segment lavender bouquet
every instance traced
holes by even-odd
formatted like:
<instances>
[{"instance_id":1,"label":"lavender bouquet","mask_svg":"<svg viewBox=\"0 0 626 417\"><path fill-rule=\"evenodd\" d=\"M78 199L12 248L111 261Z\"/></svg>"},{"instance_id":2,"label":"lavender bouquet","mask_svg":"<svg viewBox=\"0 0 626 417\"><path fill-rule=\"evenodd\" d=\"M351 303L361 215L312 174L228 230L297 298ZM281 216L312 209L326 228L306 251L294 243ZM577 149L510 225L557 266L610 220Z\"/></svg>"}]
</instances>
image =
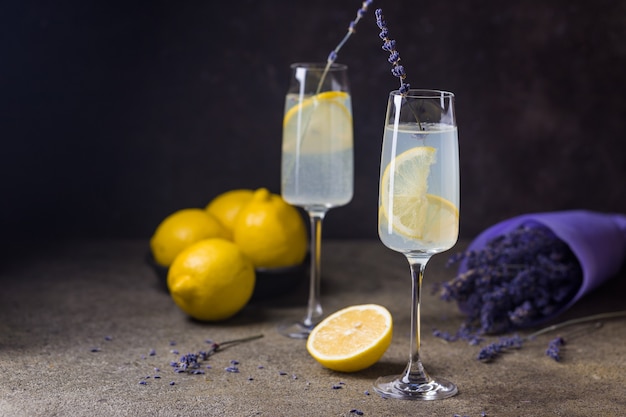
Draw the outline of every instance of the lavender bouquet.
<instances>
[{"instance_id":1,"label":"lavender bouquet","mask_svg":"<svg viewBox=\"0 0 626 417\"><path fill-rule=\"evenodd\" d=\"M570 211L538 213L519 216L498 223L482 232L477 238L473 240L466 251L451 258L449 264L459 264L457 277L441 285L441 298L448 301L455 301L467 316L465 330L482 334L496 334L540 324L557 316L576 303L579 299L617 274L626 261L626 215L597 213L591 211L575 210Z\"/></svg>"}]
</instances>

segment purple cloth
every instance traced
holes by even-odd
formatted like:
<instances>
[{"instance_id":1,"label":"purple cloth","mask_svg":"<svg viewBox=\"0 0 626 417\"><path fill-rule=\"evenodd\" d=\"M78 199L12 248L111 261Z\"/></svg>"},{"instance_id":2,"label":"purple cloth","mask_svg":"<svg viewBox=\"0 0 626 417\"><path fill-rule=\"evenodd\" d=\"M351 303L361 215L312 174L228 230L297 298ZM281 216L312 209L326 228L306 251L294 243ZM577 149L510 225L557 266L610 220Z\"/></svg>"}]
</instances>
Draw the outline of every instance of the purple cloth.
<instances>
[{"instance_id":1,"label":"purple cloth","mask_svg":"<svg viewBox=\"0 0 626 417\"><path fill-rule=\"evenodd\" d=\"M546 319L552 318L569 308L582 297L617 274L626 261L626 215L616 214L607 214L582 210L550 212L521 215L498 223L485 230L470 243L468 250L478 250L483 248L488 242L494 238L507 233L522 225L537 223L549 228L556 236L569 246L574 255L578 258L583 274L581 286L573 298L555 313ZM464 260L459 266L459 273L463 273L468 269Z\"/></svg>"}]
</instances>

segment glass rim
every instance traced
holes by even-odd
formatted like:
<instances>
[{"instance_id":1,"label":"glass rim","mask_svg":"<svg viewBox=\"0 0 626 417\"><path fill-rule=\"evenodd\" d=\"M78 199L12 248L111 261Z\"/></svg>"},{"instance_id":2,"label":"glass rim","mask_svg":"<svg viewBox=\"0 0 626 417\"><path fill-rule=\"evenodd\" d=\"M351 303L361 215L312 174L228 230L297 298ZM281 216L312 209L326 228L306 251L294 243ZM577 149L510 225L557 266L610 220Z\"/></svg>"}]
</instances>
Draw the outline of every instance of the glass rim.
<instances>
[{"instance_id":1,"label":"glass rim","mask_svg":"<svg viewBox=\"0 0 626 417\"><path fill-rule=\"evenodd\" d=\"M447 98L454 98L455 94L452 92L444 90L433 89L411 88L406 94L402 94L399 90L394 90L390 92L390 96L404 95L405 97L416 98L438 98L442 97Z\"/></svg>"},{"instance_id":2,"label":"glass rim","mask_svg":"<svg viewBox=\"0 0 626 417\"><path fill-rule=\"evenodd\" d=\"M294 69L297 68L304 68L312 70L324 70L328 63L319 61L317 62L297 62L290 64L290 68ZM329 71L348 70L348 65L344 64L333 62L329 67Z\"/></svg>"}]
</instances>

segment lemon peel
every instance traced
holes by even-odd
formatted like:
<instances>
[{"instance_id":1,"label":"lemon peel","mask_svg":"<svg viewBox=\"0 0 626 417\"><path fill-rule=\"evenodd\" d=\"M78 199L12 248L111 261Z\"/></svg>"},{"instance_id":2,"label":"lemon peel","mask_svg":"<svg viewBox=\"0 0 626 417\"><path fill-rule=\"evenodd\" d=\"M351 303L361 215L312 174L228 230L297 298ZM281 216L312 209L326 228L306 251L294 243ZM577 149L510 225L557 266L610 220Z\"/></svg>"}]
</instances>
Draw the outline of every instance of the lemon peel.
<instances>
[{"instance_id":1,"label":"lemon peel","mask_svg":"<svg viewBox=\"0 0 626 417\"><path fill-rule=\"evenodd\" d=\"M184 249L176 258L169 268L167 279L167 284L171 297L178 307L193 318L203 321L220 321L230 318L244 308L252 296L256 281L256 273L252 263L233 242L220 238L213 238L199 241Z\"/></svg>"},{"instance_id":2,"label":"lemon peel","mask_svg":"<svg viewBox=\"0 0 626 417\"><path fill-rule=\"evenodd\" d=\"M307 350L314 359L326 368L342 372L356 372L367 368L374 364L383 356L390 344L392 339L393 322L391 314L385 307L375 304L364 304L346 307L332 314L320 322L312 331L307 340Z\"/></svg>"}]
</instances>

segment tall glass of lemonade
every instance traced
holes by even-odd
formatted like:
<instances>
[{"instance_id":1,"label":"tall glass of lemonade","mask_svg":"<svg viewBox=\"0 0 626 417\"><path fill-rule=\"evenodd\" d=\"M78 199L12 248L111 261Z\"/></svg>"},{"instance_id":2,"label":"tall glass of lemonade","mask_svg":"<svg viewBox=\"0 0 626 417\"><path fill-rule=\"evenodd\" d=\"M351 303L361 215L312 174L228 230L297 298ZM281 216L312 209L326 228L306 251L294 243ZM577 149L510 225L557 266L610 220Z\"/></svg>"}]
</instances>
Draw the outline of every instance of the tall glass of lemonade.
<instances>
[{"instance_id":1,"label":"tall glass of lemonade","mask_svg":"<svg viewBox=\"0 0 626 417\"><path fill-rule=\"evenodd\" d=\"M297 63L291 65L292 76L286 97L283 124L281 177L281 191L283 199L289 203L303 208L309 215L311 227L310 242L311 263L309 297L306 315L301 321L285 324L279 329L282 334L295 338L307 338L310 331L323 315L320 299L321 263L321 242L322 222L329 209L345 205L351 201L353 194L353 129L351 100L348 85L347 66L336 63Z\"/></svg>"}]
</instances>

